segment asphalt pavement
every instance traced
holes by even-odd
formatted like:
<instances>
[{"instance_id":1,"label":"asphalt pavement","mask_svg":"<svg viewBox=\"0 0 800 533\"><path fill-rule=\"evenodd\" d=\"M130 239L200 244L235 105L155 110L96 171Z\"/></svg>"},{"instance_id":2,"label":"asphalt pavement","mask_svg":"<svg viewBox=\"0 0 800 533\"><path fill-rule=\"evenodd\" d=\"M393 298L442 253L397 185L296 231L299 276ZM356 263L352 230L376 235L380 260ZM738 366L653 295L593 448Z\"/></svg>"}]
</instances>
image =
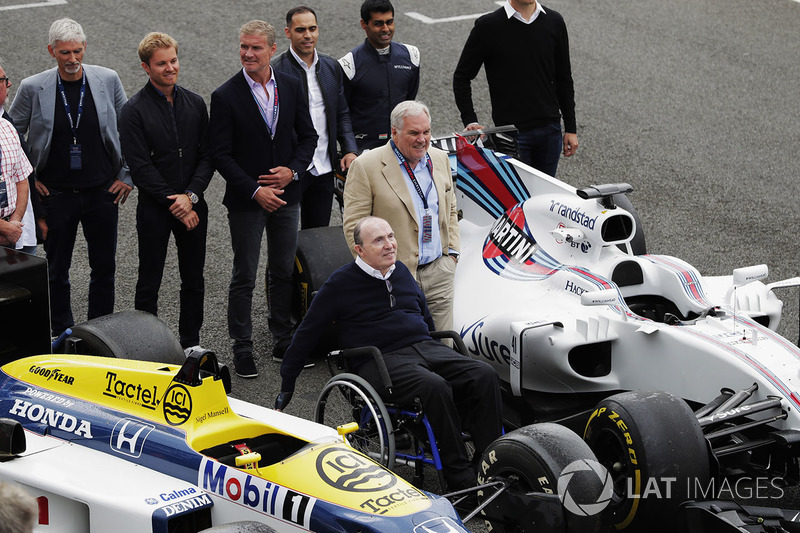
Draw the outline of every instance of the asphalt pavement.
<instances>
[{"instance_id":1,"label":"asphalt pavement","mask_svg":"<svg viewBox=\"0 0 800 533\"><path fill-rule=\"evenodd\" d=\"M561 161L557 177L577 187L600 183L629 182L635 190L631 197L644 225L648 251L680 257L710 275L726 274L738 267L764 263L770 266L769 282L798 275L796 200L800 191L800 104L800 3L790 0L720 0L611 2L607 0L555 0L543 4L562 13L569 29L580 147L574 157ZM267 0L256 2L196 0L192 2L125 1L0 0L0 54L14 93L19 80L55 65L46 49L48 28L53 20L67 16L79 21L88 35L86 62L116 69L129 97L147 81L136 54L138 42L148 31L166 31L179 41L180 83L210 101L210 93L238 70L238 27L252 18L269 20L279 32L279 52L288 46L282 33L286 11L297 2ZM461 127L451 88L453 70L476 15L498 8L494 1L464 0L459 2L397 1L395 40L416 45L421 50L422 78L418 97L432 108L434 134L447 134ZM216 175L207 194L210 216L206 270L207 292L202 343L230 364L231 357L226 325L227 288L232 262L225 208L220 204L225 182ZM339 58L365 38L359 24L359 0L323 0L313 3L321 30L318 50ZM278 365L271 361L264 292L258 290L253 304L260 375L257 380L234 379L234 396L270 406L279 387ZM137 268L136 192L120 210L116 310L132 308ZM328 375L322 364L302 374L298 391L288 412L311 418L314 399ZM174 249L170 250L158 315L176 329L179 276ZM79 238L71 272L76 320L85 318L88 274L85 246ZM786 304L780 332L795 342L798 337L798 291L782 291ZM490 123L488 91L482 74L472 85L480 121Z\"/></svg>"}]
</instances>

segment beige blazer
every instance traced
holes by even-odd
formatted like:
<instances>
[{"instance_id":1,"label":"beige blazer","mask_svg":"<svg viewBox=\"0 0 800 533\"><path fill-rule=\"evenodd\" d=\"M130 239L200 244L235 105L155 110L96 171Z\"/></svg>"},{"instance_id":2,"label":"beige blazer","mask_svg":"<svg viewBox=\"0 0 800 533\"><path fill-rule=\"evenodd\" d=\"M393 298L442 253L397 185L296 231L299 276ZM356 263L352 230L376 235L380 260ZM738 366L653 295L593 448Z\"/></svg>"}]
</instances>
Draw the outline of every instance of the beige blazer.
<instances>
[{"instance_id":1,"label":"beige blazer","mask_svg":"<svg viewBox=\"0 0 800 533\"><path fill-rule=\"evenodd\" d=\"M348 171L344 192L343 230L351 251L355 256L353 236L353 230L357 222L365 216L373 215L387 220L394 230L398 246L398 258L416 276L419 254L419 237L420 225L416 217L411 192L391 146L389 143L381 147L364 153L354 161ZM429 151L434 171L433 180L438 194L439 214L439 224L443 255L448 255L450 249L460 252L460 241L455 193L447 153L431 146Z\"/></svg>"}]
</instances>

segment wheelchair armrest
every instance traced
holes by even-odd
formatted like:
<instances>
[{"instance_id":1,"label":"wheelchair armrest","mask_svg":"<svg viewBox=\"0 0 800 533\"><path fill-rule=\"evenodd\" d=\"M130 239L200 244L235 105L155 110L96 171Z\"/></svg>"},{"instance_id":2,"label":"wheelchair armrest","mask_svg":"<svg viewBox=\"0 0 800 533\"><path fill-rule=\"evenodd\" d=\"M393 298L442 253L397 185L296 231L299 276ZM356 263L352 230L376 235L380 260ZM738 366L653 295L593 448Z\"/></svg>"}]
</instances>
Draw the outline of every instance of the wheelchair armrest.
<instances>
[{"instance_id":1,"label":"wheelchair armrest","mask_svg":"<svg viewBox=\"0 0 800 533\"><path fill-rule=\"evenodd\" d=\"M340 356L344 358L370 356L375 360L384 388L390 397L393 392L393 385L390 377L382 354L378 348L374 346L364 346L366 347L351 348L334 351L329 354L332 356Z\"/></svg>"},{"instance_id":2,"label":"wheelchair armrest","mask_svg":"<svg viewBox=\"0 0 800 533\"><path fill-rule=\"evenodd\" d=\"M430 336L434 339L439 339L448 338L453 340L454 344L454 350L465 356L468 356L467 348L462 338L456 331L452 330L444 330L440 331L433 331L429 332Z\"/></svg>"}]
</instances>

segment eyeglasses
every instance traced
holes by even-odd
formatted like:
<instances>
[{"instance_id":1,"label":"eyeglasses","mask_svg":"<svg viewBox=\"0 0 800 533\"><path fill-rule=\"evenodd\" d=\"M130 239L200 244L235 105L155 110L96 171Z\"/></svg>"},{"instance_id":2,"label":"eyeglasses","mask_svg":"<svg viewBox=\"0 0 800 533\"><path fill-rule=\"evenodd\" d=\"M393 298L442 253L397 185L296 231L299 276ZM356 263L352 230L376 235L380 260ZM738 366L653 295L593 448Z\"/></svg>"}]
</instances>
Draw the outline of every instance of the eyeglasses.
<instances>
[{"instance_id":1,"label":"eyeglasses","mask_svg":"<svg viewBox=\"0 0 800 533\"><path fill-rule=\"evenodd\" d=\"M6 87L10 86L11 82L9 77L0 77L0 82L4 83L6 86Z\"/></svg>"},{"instance_id":2,"label":"eyeglasses","mask_svg":"<svg viewBox=\"0 0 800 533\"><path fill-rule=\"evenodd\" d=\"M392 293L393 288L391 282L387 279L386 281L385 279L386 286L389 293L389 297L390 307L393 308L396 306L396 300L393 294Z\"/></svg>"}]
</instances>

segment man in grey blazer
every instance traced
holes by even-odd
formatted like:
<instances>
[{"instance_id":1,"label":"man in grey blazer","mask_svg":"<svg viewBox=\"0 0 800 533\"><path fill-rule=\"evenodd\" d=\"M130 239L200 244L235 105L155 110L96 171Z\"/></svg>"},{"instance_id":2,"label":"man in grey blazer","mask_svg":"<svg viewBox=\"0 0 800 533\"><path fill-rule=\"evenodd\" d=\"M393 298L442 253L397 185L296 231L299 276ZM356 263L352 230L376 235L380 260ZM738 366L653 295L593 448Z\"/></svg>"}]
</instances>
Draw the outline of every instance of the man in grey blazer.
<instances>
[{"instance_id":1,"label":"man in grey blazer","mask_svg":"<svg viewBox=\"0 0 800 533\"><path fill-rule=\"evenodd\" d=\"M113 312L115 295L115 261L117 238L118 206L124 202L132 189L132 181L123 160L117 126L118 115L127 99L118 75L108 68L82 64L87 45L82 27L72 19L59 19L50 26L48 52L56 59L57 67L23 79L9 112L20 134L26 134L38 180L36 187L46 211L48 232L44 247L48 259L51 309L51 330L55 336L74 324L71 307L69 270L79 222L82 226L87 244L91 269L88 304L88 319Z\"/></svg>"}]
</instances>

